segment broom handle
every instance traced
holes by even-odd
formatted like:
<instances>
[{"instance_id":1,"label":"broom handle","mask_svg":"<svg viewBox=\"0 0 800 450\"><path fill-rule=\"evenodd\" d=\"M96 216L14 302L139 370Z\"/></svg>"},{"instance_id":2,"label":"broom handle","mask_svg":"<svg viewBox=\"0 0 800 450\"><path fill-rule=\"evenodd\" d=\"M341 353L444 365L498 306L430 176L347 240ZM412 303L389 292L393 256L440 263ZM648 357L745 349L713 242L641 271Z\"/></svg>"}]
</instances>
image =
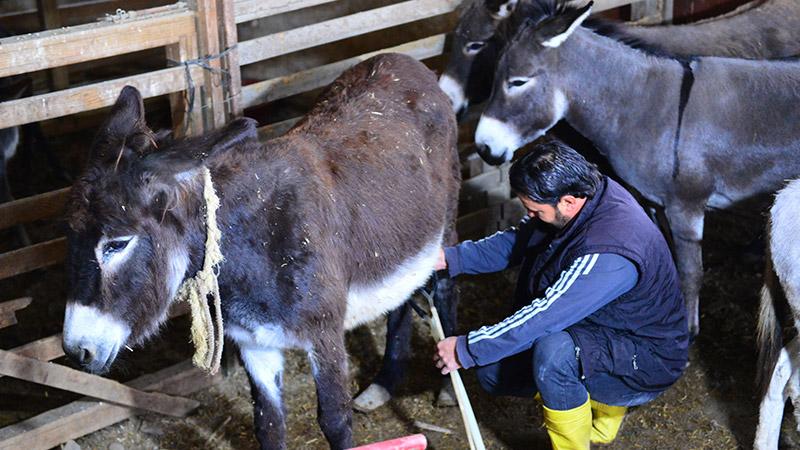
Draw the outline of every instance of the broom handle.
<instances>
[{"instance_id":1,"label":"broom handle","mask_svg":"<svg viewBox=\"0 0 800 450\"><path fill-rule=\"evenodd\" d=\"M451 379L454 389L459 407L465 427L471 450L485 450L485 446L465 388L459 373L456 369L455 371L450 372ZM434 338L438 341L444 340L445 336L438 313L432 302L430 302L431 317L430 321Z\"/></svg>"}]
</instances>

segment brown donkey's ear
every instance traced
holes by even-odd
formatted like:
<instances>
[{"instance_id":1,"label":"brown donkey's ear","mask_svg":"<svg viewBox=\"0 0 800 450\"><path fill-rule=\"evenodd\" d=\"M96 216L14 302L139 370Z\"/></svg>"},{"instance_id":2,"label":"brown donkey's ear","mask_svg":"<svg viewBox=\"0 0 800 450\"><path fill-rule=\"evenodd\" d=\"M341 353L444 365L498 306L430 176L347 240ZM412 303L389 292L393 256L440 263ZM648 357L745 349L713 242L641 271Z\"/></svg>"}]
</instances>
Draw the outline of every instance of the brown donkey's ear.
<instances>
[{"instance_id":1,"label":"brown donkey's ear","mask_svg":"<svg viewBox=\"0 0 800 450\"><path fill-rule=\"evenodd\" d=\"M97 163L114 164L115 169L123 161L135 156L140 156L144 154L153 146L154 140L153 132L146 125L144 105L141 95L137 89L131 86L125 86L113 106L109 116L96 135L91 150L91 160Z\"/></svg>"},{"instance_id":2,"label":"brown donkey's ear","mask_svg":"<svg viewBox=\"0 0 800 450\"><path fill-rule=\"evenodd\" d=\"M225 127L210 134L190 141L193 146L177 145L173 148L152 153L142 160L142 170L163 181L174 180L180 181L191 177L192 172L207 163L212 164L225 156L231 150L243 143L250 141L257 142L258 137L256 120L247 118L239 118L228 123Z\"/></svg>"},{"instance_id":3,"label":"brown donkey's ear","mask_svg":"<svg viewBox=\"0 0 800 450\"><path fill-rule=\"evenodd\" d=\"M541 24L535 31L535 40L541 45L545 47L555 48L560 46L582 23L591 13L594 1L590 1L588 4L581 8L573 9L568 9L565 13L559 14Z\"/></svg>"}]
</instances>

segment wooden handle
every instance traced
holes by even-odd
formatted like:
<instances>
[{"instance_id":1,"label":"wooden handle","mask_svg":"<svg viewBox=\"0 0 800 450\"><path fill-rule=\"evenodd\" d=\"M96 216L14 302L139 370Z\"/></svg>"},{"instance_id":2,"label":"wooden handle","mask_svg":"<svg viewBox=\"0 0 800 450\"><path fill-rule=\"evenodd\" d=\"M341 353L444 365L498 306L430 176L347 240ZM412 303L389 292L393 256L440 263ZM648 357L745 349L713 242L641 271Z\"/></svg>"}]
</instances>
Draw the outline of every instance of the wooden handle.
<instances>
[{"instance_id":1,"label":"wooden handle","mask_svg":"<svg viewBox=\"0 0 800 450\"><path fill-rule=\"evenodd\" d=\"M458 370L450 372L451 379L454 389L459 407L465 427L471 450L485 450L485 446L465 388ZM434 338L438 341L445 340L445 335L436 309L429 300L431 312L431 317L430 322Z\"/></svg>"}]
</instances>

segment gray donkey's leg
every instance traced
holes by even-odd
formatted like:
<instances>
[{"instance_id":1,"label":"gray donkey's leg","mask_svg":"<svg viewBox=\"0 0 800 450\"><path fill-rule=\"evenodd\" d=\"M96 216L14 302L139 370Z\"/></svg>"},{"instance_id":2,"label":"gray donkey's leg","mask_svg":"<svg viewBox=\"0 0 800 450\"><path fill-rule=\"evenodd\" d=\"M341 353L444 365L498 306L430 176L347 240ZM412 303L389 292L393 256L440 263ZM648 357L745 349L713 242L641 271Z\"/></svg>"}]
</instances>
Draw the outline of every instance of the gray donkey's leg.
<instances>
[{"instance_id":1,"label":"gray donkey's leg","mask_svg":"<svg viewBox=\"0 0 800 450\"><path fill-rule=\"evenodd\" d=\"M781 349L777 362L774 368L765 394L761 401L759 411L759 421L755 436L754 449L759 450L774 450L778 448L780 431L785 402L790 395L796 407L800 406L797 402L800 372L799 360L800 354L800 341L795 337L787 346Z\"/></svg>"},{"instance_id":2,"label":"gray donkey's leg","mask_svg":"<svg viewBox=\"0 0 800 450\"><path fill-rule=\"evenodd\" d=\"M699 332L699 294L702 283L703 272L702 263L702 242L704 222L704 210L702 206L698 207L694 205L689 206L681 202L676 202L666 206L666 213L668 217L673 240L676 264L680 278L682 291L686 302L688 326L692 336L696 336Z\"/></svg>"}]
</instances>

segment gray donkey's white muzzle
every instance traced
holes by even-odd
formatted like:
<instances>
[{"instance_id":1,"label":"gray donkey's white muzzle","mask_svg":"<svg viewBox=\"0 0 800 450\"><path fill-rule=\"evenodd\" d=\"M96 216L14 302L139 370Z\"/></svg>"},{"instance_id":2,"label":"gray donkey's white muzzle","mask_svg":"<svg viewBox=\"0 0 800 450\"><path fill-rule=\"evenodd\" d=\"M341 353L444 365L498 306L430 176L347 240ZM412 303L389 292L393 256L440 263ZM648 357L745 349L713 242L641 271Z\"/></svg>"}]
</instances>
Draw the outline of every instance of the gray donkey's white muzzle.
<instances>
[{"instance_id":1,"label":"gray donkey's white muzzle","mask_svg":"<svg viewBox=\"0 0 800 450\"><path fill-rule=\"evenodd\" d=\"M475 144L482 150L479 152L481 157L491 164L498 165L511 160L515 151L524 144L523 138L515 128L501 121L494 118L482 115L477 126L475 136Z\"/></svg>"}]
</instances>

